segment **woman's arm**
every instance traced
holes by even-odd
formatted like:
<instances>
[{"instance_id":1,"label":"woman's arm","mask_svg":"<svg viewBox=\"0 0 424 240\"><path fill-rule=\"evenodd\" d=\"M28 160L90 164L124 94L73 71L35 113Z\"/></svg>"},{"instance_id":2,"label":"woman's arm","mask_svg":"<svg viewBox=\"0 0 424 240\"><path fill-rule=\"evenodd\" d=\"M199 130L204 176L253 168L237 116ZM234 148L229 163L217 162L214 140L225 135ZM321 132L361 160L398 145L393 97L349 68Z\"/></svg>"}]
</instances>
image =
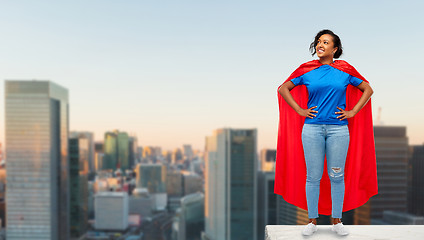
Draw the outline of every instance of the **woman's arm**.
<instances>
[{"instance_id":1,"label":"woman's arm","mask_svg":"<svg viewBox=\"0 0 424 240\"><path fill-rule=\"evenodd\" d=\"M341 112L336 112L336 114L342 114L336 118L342 118L339 120L342 120L355 116L365 105L369 100L374 91L371 87L367 82L363 81L362 83L357 86L357 88L361 90L363 93L361 97L358 101L357 103L352 110L348 111L344 111L344 110L338 107L337 107L340 111Z\"/></svg>"},{"instance_id":2,"label":"woman's arm","mask_svg":"<svg viewBox=\"0 0 424 240\"><path fill-rule=\"evenodd\" d=\"M311 109L313 109L317 107L317 106L312 107L308 109L304 109L300 107L294 99L290 92L296 85L291 81L288 81L283 84L282 84L278 90L279 93L283 98L299 115L310 118L316 117L317 116L311 113L315 112L313 113L317 113L319 112Z\"/></svg>"}]
</instances>

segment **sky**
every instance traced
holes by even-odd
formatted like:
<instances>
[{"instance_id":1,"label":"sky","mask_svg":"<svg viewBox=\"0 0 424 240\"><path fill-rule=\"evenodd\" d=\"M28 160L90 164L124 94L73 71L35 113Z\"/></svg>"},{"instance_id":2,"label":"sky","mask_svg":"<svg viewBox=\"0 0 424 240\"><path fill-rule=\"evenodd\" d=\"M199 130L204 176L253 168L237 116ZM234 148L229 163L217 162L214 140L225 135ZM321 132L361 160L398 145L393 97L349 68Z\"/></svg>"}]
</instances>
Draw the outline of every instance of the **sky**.
<instances>
[{"instance_id":1,"label":"sky","mask_svg":"<svg viewBox=\"0 0 424 240\"><path fill-rule=\"evenodd\" d=\"M424 113L422 109L424 83L421 60L424 54L423 1L339 1L335 2L321 1L114 1L108 0L72 1L0 1L0 142L4 143L4 80L49 80L69 89L70 131L93 131L97 141L103 140L104 132L116 129L136 135L140 146L161 146L165 151L191 144L193 148L203 150L206 136L212 135L214 130L225 127L236 128L256 128L258 132L257 149L276 148L278 125L278 111L277 88L301 63L318 58L311 56L308 48L317 32L323 29L330 29L340 36L345 51L340 59L348 61L369 81L374 91L371 101L375 120L381 107L380 121L386 126L406 126L410 144L424 144Z\"/></svg>"}]
</instances>

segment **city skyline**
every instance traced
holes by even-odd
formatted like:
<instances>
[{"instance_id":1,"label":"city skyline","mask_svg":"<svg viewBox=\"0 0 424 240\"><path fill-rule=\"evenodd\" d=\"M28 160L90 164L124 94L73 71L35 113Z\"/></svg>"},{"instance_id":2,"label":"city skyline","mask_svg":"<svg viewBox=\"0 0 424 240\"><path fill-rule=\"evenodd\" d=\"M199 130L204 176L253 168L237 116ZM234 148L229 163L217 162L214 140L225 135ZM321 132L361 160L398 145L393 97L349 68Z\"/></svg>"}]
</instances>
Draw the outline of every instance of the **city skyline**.
<instances>
[{"instance_id":1,"label":"city skyline","mask_svg":"<svg viewBox=\"0 0 424 240\"><path fill-rule=\"evenodd\" d=\"M331 29L341 37L345 53L341 58L352 64L371 84L375 92L372 98L374 122L381 106L381 121L390 126L406 126L410 145L424 143L424 114L420 112L420 90L424 88L424 84L420 68L420 57L424 52L420 44L424 32L419 24L424 18L420 12L424 4L419 1L387 1L383 4L363 1L348 3L344 2L322 16L315 5L281 1L230 3L220 1L212 3L201 3L193 1L150 3L131 2L117 3L100 1L61 3L50 1L5 2L0 10L0 25L5 37L0 39L0 63L2 67L0 90L0 142L4 144L4 80L49 80L69 89L70 119L70 131L93 131L96 141L103 140L105 132L117 129L136 135L140 146L160 146L165 150L171 150L189 143L196 149L204 150L206 136L216 128L258 128L258 150L276 147L278 124L277 88L301 63L314 59L308 52L309 44L318 31L325 28Z\"/></svg>"}]
</instances>

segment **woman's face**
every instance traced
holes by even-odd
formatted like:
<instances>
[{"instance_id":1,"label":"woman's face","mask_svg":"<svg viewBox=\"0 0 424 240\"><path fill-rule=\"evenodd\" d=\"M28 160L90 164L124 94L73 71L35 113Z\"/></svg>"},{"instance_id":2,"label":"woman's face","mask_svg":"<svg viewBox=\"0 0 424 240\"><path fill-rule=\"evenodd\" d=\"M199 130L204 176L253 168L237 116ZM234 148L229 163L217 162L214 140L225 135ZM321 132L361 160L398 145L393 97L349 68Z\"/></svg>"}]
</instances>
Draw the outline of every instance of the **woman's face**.
<instances>
[{"instance_id":1,"label":"woman's face","mask_svg":"<svg viewBox=\"0 0 424 240\"><path fill-rule=\"evenodd\" d=\"M329 57L333 58L334 53L337 51L337 47L335 48L334 49L334 44L332 36L328 34L324 34L322 35L321 35L317 42L316 49L317 56L320 58L325 58Z\"/></svg>"}]
</instances>

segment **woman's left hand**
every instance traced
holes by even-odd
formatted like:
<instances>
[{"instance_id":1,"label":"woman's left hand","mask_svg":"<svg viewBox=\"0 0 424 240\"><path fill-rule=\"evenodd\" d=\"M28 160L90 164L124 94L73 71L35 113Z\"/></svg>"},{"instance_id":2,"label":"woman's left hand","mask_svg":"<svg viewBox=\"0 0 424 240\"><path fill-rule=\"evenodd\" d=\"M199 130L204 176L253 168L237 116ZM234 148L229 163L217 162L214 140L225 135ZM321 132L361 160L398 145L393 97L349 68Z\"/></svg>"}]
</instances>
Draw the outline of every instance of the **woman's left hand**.
<instances>
[{"instance_id":1,"label":"woman's left hand","mask_svg":"<svg viewBox=\"0 0 424 240\"><path fill-rule=\"evenodd\" d=\"M341 111L337 112L334 113L338 114L342 114L336 118L340 118L340 120L342 120L353 117L357 114L355 112L351 110L352 111L346 111L338 107L337 108Z\"/></svg>"}]
</instances>

